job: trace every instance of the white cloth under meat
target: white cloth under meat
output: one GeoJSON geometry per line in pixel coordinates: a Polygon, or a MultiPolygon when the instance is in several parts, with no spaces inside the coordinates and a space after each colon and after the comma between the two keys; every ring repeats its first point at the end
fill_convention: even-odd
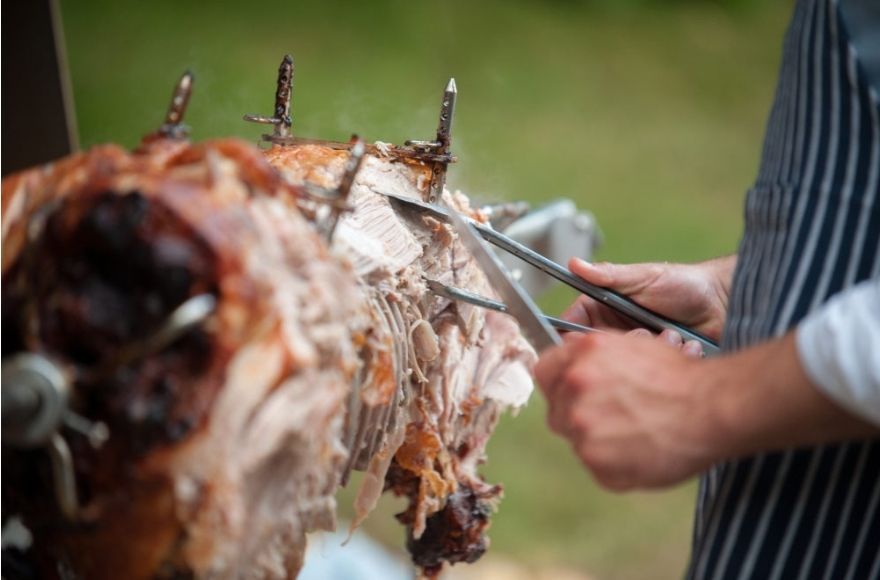
{"type": "Polygon", "coordinates": [[[880,278],[875,278],[861,283],[835,296],[822,308],[805,319],[797,328],[796,339],[800,359],[808,376],[821,391],[844,408],[880,426],[880,278]]]}

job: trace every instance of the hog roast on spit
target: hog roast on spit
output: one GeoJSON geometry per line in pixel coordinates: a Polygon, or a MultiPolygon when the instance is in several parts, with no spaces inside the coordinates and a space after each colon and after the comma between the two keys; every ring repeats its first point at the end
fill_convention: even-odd
{"type": "Polygon", "coordinates": [[[276,126],[265,151],[233,138],[190,144],[181,125],[192,77],[182,77],[164,126],[133,151],[108,144],[2,180],[3,357],[39,356],[64,404],[53,428],[3,452],[3,516],[19,515],[34,539],[23,560],[42,578],[293,578],[302,566],[306,532],[335,528],[335,493],[354,470],[365,472],[355,505],[357,527],[385,490],[409,499],[408,508],[400,515],[414,563],[430,576],[449,563],[476,561],[486,549],[485,529],[502,487],[486,483],[476,472],[500,412],[522,406],[533,390],[529,372],[536,356],[510,317],[430,293],[426,279],[492,296],[484,276],[447,224],[392,206],[385,194],[436,201],[484,223],[487,217],[470,206],[467,196],[444,188],[455,86],[447,87],[437,140],[400,145],[313,141],[291,137],[289,105],[292,62],[286,57],[280,69],[275,116],[248,118],[276,126]]]}

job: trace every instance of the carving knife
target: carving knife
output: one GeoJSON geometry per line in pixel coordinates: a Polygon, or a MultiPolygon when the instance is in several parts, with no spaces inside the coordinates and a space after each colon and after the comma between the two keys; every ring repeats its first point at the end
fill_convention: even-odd
{"type": "MultiPolygon", "coordinates": [[[[578,291],[583,293],[658,333],[668,329],[678,331],[685,341],[695,340],[701,344],[705,355],[710,356],[720,354],[720,349],[715,342],[699,333],[638,304],[627,297],[610,289],[594,285],[573,274],[567,269],[513,239],[486,226],[464,217],[458,216],[461,220],[466,220],[482,237],[494,245],[516,256],[526,262],[578,291]]],[[[400,206],[428,215],[445,222],[451,222],[454,212],[442,207],[411,198],[383,192],[377,192],[400,206]]]]}
{"type": "Polygon", "coordinates": [[[507,308],[508,313],[516,318],[525,337],[539,353],[547,348],[561,344],[561,339],[559,335],[542,315],[528,294],[512,280],[497,257],[486,245],[469,223],[455,211],[448,212],[449,220],[455,229],[464,245],[471,253],[485,274],[490,284],[502,298],[507,308]]]}

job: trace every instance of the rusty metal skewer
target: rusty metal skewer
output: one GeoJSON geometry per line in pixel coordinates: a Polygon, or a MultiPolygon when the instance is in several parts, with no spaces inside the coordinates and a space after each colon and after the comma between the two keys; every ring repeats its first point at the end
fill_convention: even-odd
{"type": "Polygon", "coordinates": [[[283,57],[278,71],[274,109],[274,116],[270,117],[259,115],[247,114],[243,116],[244,120],[257,123],[274,125],[273,138],[285,138],[291,135],[292,119],[290,113],[294,72],[294,64],[292,56],[288,54],[283,57]]]}
{"type": "Polygon", "coordinates": [[[440,144],[440,153],[447,153],[451,144],[451,132],[457,95],[457,86],[454,78],[450,78],[444,92],[436,139],[440,144]]]}
{"type": "MultiPolygon", "coordinates": [[[[451,77],[444,91],[436,137],[439,146],[436,148],[436,152],[442,155],[448,154],[451,146],[451,134],[457,91],[455,79],[451,77]]],[[[429,202],[437,201],[442,194],[445,186],[448,163],[438,161],[433,164],[432,171],[432,176],[429,193],[429,202]]]]}
{"type": "Polygon", "coordinates": [[[336,206],[331,206],[326,231],[327,239],[332,240],[339,218],[341,212],[338,201],[344,204],[350,192],[357,174],[364,160],[366,149],[364,141],[361,138],[353,137],[354,142],[350,151],[350,155],[343,174],[337,187],[335,198],[337,202],[336,206]]]}
{"type": "Polygon", "coordinates": [[[172,95],[172,99],[169,105],[164,122],[159,131],[162,135],[172,138],[182,138],[187,136],[189,129],[182,123],[192,92],[192,87],[194,79],[194,74],[188,70],[183,73],[176,85],[172,95]]]}
{"type": "Polygon", "coordinates": [[[445,88],[440,113],[436,137],[434,141],[407,140],[404,144],[408,146],[429,153],[437,158],[432,163],[432,175],[428,193],[428,203],[435,203],[441,196],[445,186],[447,166],[456,159],[450,155],[451,135],[457,92],[457,87],[454,78],[450,78],[445,88]]]}
{"type": "Polygon", "coordinates": [[[294,71],[294,65],[292,56],[288,54],[284,56],[279,67],[275,101],[275,117],[282,121],[276,125],[276,136],[289,136],[292,125],[292,120],[290,112],[294,71]]]}

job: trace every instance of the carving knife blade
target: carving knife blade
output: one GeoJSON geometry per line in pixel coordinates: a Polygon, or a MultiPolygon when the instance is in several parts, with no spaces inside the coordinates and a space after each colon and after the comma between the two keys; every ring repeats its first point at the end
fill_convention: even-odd
{"type": "Polygon", "coordinates": [[[519,322],[523,335],[539,353],[547,348],[561,344],[560,336],[545,319],[527,293],[511,279],[498,258],[488,249],[483,241],[469,223],[455,211],[448,211],[448,217],[464,245],[471,253],[485,274],[490,284],[501,297],[511,315],[519,322]]]}

